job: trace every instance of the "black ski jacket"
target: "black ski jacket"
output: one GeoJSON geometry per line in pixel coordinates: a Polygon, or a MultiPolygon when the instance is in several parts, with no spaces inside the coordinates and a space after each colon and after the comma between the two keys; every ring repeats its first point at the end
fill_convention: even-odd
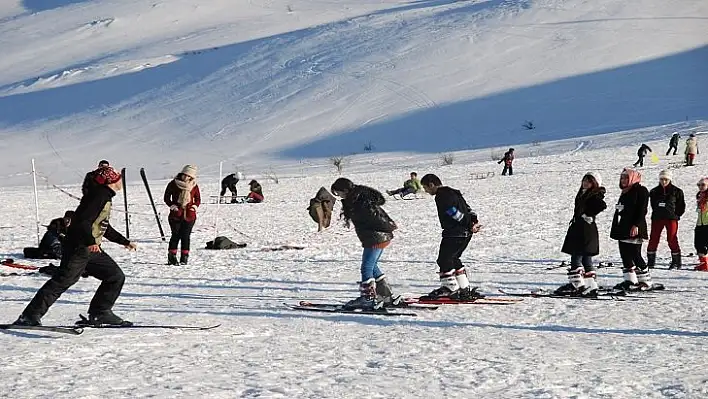
{"type": "Polygon", "coordinates": [[[645,217],[648,210],[649,194],[647,189],[639,183],[635,183],[628,192],[621,194],[616,205],[616,210],[613,219],[610,236],[613,240],[623,240],[639,238],[648,239],[647,223],[645,217]],[[639,234],[635,237],[630,237],[630,233],[632,226],[637,226],[639,230],[639,234]]]}
{"type": "Polygon", "coordinates": [[[397,225],[381,207],[385,203],[385,199],[381,193],[374,189],[366,186],[355,185],[354,187],[342,201],[343,212],[345,216],[350,219],[355,228],[356,233],[364,248],[370,248],[390,241],[394,238],[393,231],[397,230],[397,225]]]}
{"type": "Polygon", "coordinates": [[[681,136],[677,134],[674,135],[673,134],[670,140],[670,146],[673,147],[677,147],[681,136]]]}
{"type": "Polygon", "coordinates": [[[109,222],[112,203],[112,199],[116,193],[111,189],[104,185],[99,185],[94,189],[90,190],[87,195],[83,196],[68,229],[66,237],[66,244],[71,247],[88,246],[96,244],[100,245],[103,237],[110,241],[123,245],[127,245],[131,242],[112,228],[109,222]]]}
{"type": "Polygon", "coordinates": [[[594,256],[599,254],[599,237],[597,227],[595,220],[596,215],[605,210],[607,206],[604,200],[606,190],[603,186],[595,189],[584,191],[580,189],[575,198],[574,214],[568,229],[561,252],[572,255],[577,255],[594,256]],[[584,215],[592,220],[590,223],[582,217],[584,215]]]}
{"type": "Polygon", "coordinates": [[[236,175],[237,174],[230,174],[228,175],[222,179],[221,184],[222,189],[228,188],[231,187],[235,187],[239,180],[236,175]]]}
{"type": "Polygon", "coordinates": [[[685,201],[683,191],[671,183],[664,188],[660,185],[659,185],[651,190],[649,194],[652,211],[651,220],[680,220],[680,217],[685,213],[685,201]]]}
{"type": "Polygon", "coordinates": [[[637,153],[637,155],[641,157],[646,156],[647,153],[652,151],[650,147],[645,144],[642,144],[638,150],[637,153]]]}
{"type": "Polygon", "coordinates": [[[435,197],[436,206],[441,226],[443,230],[442,237],[468,237],[472,235],[472,226],[478,222],[477,216],[471,209],[465,200],[460,191],[454,189],[446,186],[438,187],[435,197]]]}

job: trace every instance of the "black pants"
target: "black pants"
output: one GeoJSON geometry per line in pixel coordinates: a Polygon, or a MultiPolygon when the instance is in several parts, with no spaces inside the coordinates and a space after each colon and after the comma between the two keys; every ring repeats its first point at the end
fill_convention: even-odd
{"type": "Polygon", "coordinates": [[[634,244],[622,242],[618,242],[620,255],[623,263],[623,270],[629,270],[635,267],[642,270],[646,269],[647,265],[642,257],[641,251],[642,245],[640,244],[634,244]]]}
{"type": "Polygon", "coordinates": [[[450,272],[464,267],[460,259],[460,257],[468,246],[471,240],[471,237],[443,237],[440,245],[437,263],[440,269],[441,274],[450,272]]]}
{"type": "Polygon", "coordinates": [[[708,254],[708,226],[696,226],[694,232],[694,246],[697,254],[706,255],[708,254]]]}
{"type": "MultiPolygon", "coordinates": [[[[236,184],[233,184],[229,185],[222,185],[222,187],[220,193],[220,197],[223,197],[224,197],[225,194],[227,189],[231,192],[232,196],[231,203],[235,203],[237,199],[237,191],[236,184]]],[[[218,200],[220,201],[222,199],[221,198],[218,200]]]]}
{"type": "Polygon", "coordinates": [[[677,155],[677,145],[674,145],[670,144],[669,148],[666,153],[666,155],[669,155],[673,148],[673,155],[677,155]]]}
{"type": "Polygon", "coordinates": [[[406,196],[406,195],[415,193],[415,192],[412,188],[404,187],[405,188],[400,188],[392,191],[391,190],[390,195],[396,195],[400,194],[402,196],[400,197],[406,196]]]}
{"type": "Polygon", "coordinates": [[[120,268],[110,256],[103,252],[95,253],[90,253],[87,247],[79,246],[66,251],[63,256],[57,273],[41,287],[22,314],[32,317],[41,318],[58,298],[69,288],[77,282],[84,273],[102,281],[89,306],[88,314],[97,314],[107,310],[111,310],[121,292],[125,280],[125,276],[120,268]]]}
{"type": "Polygon", "coordinates": [[[170,250],[176,251],[181,240],[181,248],[182,252],[188,252],[190,249],[190,237],[195,221],[190,222],[183,220],[178,220],[170,219],[169,223],[171,230],[171,235],[168,248],[170,250]]]}
{"type": "Polygon", "coordinates": [[[505,165],[502,172],[502,175],[506,175],[508,171],[508,173],[510,176],[513,175],[513,166],[511,165],[505,165]]]}
{"type": "Polygon", "coordinates": [[[637,166],[643,167],[644,163],[644,155],[640,155],[638,158],[638,159],[634,164],[635,168],[637,166]]]}

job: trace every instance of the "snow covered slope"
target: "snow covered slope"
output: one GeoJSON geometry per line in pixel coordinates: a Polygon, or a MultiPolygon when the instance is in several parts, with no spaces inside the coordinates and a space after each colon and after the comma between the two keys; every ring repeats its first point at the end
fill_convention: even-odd
{"type": "MultiPolygon", "coordinates": [[[[370,144],[375,153],[429,153],[544,141],[705,119],[707,111],[705,62],[708,57],[708,3],[701,0],[682,0],[680,7],[667,1],[493,0],[480,1],[400,0],[333,1],[323,0],[221,0],[198,2],[192,0],[150,1],[139,0],[53,1],[5,1],[0,7],[0,144],[4,176],[27,171],[28,158],[39,158],[39,168],[56,183],[73,183],[101,157],[123,165],[144,166],[161,176],[168,176],[184,163],[198,163],[204,173],[215,174],[218,160],[254,173],[301,164],[313,158],[362,152],[370,144]],[[532,121],[533,131],[521,126],[532,121]]],[[[2,185],[27,184],[27,178],[3,178],[2,185]]]]}

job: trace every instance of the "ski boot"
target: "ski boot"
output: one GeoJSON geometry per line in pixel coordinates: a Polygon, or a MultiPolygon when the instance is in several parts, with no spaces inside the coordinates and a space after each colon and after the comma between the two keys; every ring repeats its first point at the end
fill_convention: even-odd
{"type": "Polygon", "coordinates": [[[695,267],[694,271],[708,271],[708,256],[699,254],[699,265],[695,267]]]}
{"type": "Polygon", "coordinates": [[[98,326],[102,325],[119,326],[131,326],[134,324],[132,322],[124,320],[116,315],[110,310],[102,311],[103,312],[89,313],[88,320],[84,315],[80,315],[81,320],[75,324],[77,325],[98,326]]]}
{"type": "Polygon", "coordinates": [[[652,280],[649,268],[635,270],[638,283],[638,290],[643,291],[651,290],[653,286],[652,280]]]}
{"type": "Polygon", "coordinates": [[[382,307],[383,303],[376,301],[376,283],[374,279],[360,283],[359,288],[360,295],[358,298],[348,301],[343,307],[344,309],[349,310],[357,309],[372,310],[377,309],[382,307]]]}
{"type": "Polygon", "coordinates": [[[656,261],[656,252],[647,252],[647,267],[651,269],[652,269],[655,267],[656,261]]]}
{"type": "Polygon", "coordinates": [[[639,285],[638,277],[633,266],[629,269],[623,269],[623,275],[624,281],[614,286],[614,290],[623,291],[630,291],[637,290],[639,285]]]}
{"type": "Polygon", "coordinates": [[[447,273],[442,273],[440,276],[440,287],[432,291],[428,294],[420,297],[420,300],[433,300],[443,298],[448,298],[454,292],[458,291],[460,287],[459,286],[457,278],[454,275],[454,271],[447,273]]]}
{"type": "Polygon", "coordinates": [[[674,254],[672,252],[672,259],[669,268],[671,270],[677,270],[681,269],[682,266],[681,255],[680,253],[674,254]]]}
{"type": "Polygon", "coordinates": [[[170,251],[169,253],[168,251],[168,258],[167,265],[179,265],[179,263],[177,259],[176,252],[174,252],[170,251]]]}
{"type": "Polygon", "coordinates": [[[599,292],[599,287],[596,280],[596,271],[586,271],[583,276],[584,280],[584,288],[580,296],[593,298],[598,296],[599,292]]]}
{"type": "Polygon", "coordinates": [[[384,274],[376,279],[376,300],[381,303],[383,307],[406,307],[407,303],[403,300],[402,296],[398,295],[394,296],[384,274]]]}
{"type": "Polygon", "coordinates": [[[28,326],[41,326],[41,321],[39,317],[24,315],[26,314],[23,314],[19,316],[19,317],[14,323],[13,321],[13,325],[28,326]]]}
{"type": "Polygon", "coordinates": [[[189,254],[190,253],[182,251],[179,262],[180,265],[186,265],[188,264],[189,254]]]}
{"type": "Polygon", "coordinates": [[[555,290],[553,294],[563,296],[580,296],[585,288],[584,285],[584,270],[582,266],[578,266],[574,267],[572,266],[568,271],[567,275],[569,282],[555,290]]]}
{"type": "Polygon", "coordinates": [[[450,299],[462,301],[473,301],[473,300],[485,298],[485,296],[477,291],[479,287],[473,287],[469,286],[465,288],[461,288],[454,292],[449,295],[450,299]]]}

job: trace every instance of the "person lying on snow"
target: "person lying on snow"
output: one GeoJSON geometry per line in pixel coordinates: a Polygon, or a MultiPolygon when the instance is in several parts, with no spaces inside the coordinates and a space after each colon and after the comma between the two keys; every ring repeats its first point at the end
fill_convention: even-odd
{"type": "Polygon", "coordinates": [[[399,195],[399,194],[403,197],[410,194],[415,194],[421,192],[423,189],[419,179],[417,177],[417,172],[410,172],[410,179],[405,181],[402,188],[394,190],[387,190],[386,193],[390,196],[399,195]]]}
{"type": "Polygon", "coordinates": [[[69,226],[74,215],[74,211],[66,211],[63,217],[54,219],[50,222],[44,235],[41,240],[38,248],[32,247],[28,247],[23,250],[25,258],[34,259],[61,259],[62,253],[62,245],[69,226]]]}

